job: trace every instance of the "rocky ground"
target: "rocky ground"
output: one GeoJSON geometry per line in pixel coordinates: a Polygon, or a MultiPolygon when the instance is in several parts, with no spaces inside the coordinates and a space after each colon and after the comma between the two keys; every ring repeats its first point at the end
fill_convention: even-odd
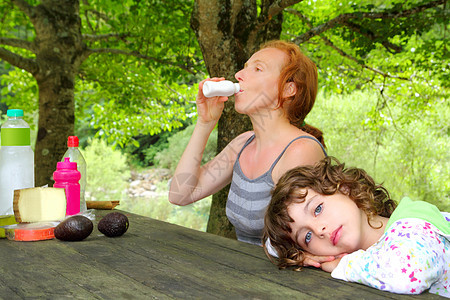
{"type": "Polygon", "coordinates": [[[171,173],[169,169],[152,169],[154,168],[141,171],[131,171],[131,177],[129,187],[127,191],[128,196],[133,198],[137,197],[150,198],[156,197],[168,192],[164,185],[161,189],[161,185],[171,178],[171,173]]]}

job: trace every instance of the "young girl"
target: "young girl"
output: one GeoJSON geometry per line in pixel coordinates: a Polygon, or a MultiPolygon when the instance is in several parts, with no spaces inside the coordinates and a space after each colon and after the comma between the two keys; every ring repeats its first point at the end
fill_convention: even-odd
{"type": "MultiPolygon", "coordinates": [[[[234,96],[234,105],[237,112],[248,115],[253,125],[253,131],[246,132],[233,139],[218,155],[205,165],[200,164],[207,140],[221,115],[228,97],[205,98],[202,91],[204,81],[200,82],[196,101],[198,114],[196,126],[189,142],[179,162],[170,186],[169,201],[174,204],[185,205],[195,202],[217,192],[231,182],[226,209],[227,217],[234,226],[238,240],[250,243],[261,245],[265,209],[270,200],[270,192],[280,176],[295,166],[315,163],[326,155],[320,130],[305,124],[304,119],[313,107],[317,92],[317,70],[313,62],[301,53],[297,45],[282,41],[274,41],[266,44],[263,48],[252,55],[245,65],[235,76],[240,85],[241,90],[234,96]]],[[[225,78],[214,78],[207,80],[219,81],[225,78]]]]}
{"type": "Polygon", "coordinates": [[[306,253],[317,255],[335,255],[338,259],[320,264],[322,269],[331,273],[332,277],[348,281],[357,282],[379,289],[396,293],[417,294],[426,290],[450,298],[450,214],[438,210],[434,205],[421,201],[412,202],[409,198],[404,198],[397,207],[384,187],[375,184],[373,180],[364,170],[356,168],[348,168],[328,156],[314,166],[306,166],[294,168],[281,177],[273,191],[272,198],[265,217],[264,241],[269,240],[273,250],[266,243],[265,250],[269,258],[281,268],[293,266],[301,268],[306,253]],[[269,254],[270,250],[275,251],[275,257],[269,254]]]}

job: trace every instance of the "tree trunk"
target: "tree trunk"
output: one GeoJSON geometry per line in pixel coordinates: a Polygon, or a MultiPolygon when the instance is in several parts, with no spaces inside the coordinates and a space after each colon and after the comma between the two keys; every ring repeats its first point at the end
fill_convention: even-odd
{"type": "MultiPolygon", "coordinates": [[[[261,44],[268,40],[279,38],[281,31],[282,15],[280,14],[272,18],[268,17],[270,21],[259,26],[258,20],[256,1],[202,0],[196,0],[191,19],[191,25],[196,34],[199,44],[201,48],[207,69],[211,77],[224,77],[234,81],[234,74],[241,69],[253,52],[258,49],[261,44]]],[[[248,116],[236,114],[233,101],[227,101],[224,110],[218,125],[218,140],[217,151],[220,152],[231,140],[244,131],[251,130],[251,124],[248,116]]],[[[234,229],[226,217],[225,210],[229,187],[228,186],[213,196],[207,230],[212,233],[228,237],[235,237],[234,229]]],[[[261,16],[267,14],[268,8],[273,1],[262,1],[261,16]]]]}
{"type": "Polygon", "coordinates": [[[39,91],[39,113],[38,132],[35,149],[35,163],[36,167],[35,172],[35,180],[36,186],[41,186],[47,184],[53,186],[52,175],[56,168],[56,162],[60,161],[67,148],[67,137],[74,134],[74,103],[73,78],[67,77],[66,74],[53,74],[51,78],[46,78],[38,81],[39,91]],[[54,87],[66,86],[68,87],[55,90],[54,87]]]}
{"type": "Polygon", "coordinates": [[[35,7],[34,14],[30,17],[36,31],[36,37],[34,44],[36,51],[36,62],[38,66],[38,72],[32,75],[37,79],[39,90],[39,111],[38,134],[35,149],[35,180],[36,186],[41,186],[46,184],[53,185],[52,175],[56,167],[56,162],[61,159],[67,147],[67,137],[74,134],[75,109],[74,98],[75,76],[81,63],[80,56],[86,48],[82,41],[81,30],[81,21],[79,17],[79,2],[71,0],[60,1],[56,0],[48,0],[35,7]]]}

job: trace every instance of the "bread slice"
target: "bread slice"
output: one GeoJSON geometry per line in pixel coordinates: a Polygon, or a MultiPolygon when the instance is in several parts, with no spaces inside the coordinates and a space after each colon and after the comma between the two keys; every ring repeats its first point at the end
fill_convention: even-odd
{"type": "Polygon", "coordinates": [[[32,222],[53,221],[64,220],[66,213],[66,197],[64,188],[42,187],[37,187],[35,188],[31,188],[16,190],[14,192],[13,208],[16,221],[20,223],[25,222],[32,222]]]}

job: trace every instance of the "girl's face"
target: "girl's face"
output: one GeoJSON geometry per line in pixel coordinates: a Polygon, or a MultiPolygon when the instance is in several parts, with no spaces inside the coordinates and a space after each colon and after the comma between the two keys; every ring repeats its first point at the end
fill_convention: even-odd
{"type": "Polygon", "coordinates": [[[252,55],[245,65],[244,68],[235,74],[235,78],[239,81],[241,91],[235,95],[235,107],[238,112],[248,114],[259,109],[272,109],[276,107],[278,96],[278,81],[280,73],[288,58],[286,54],[281,50],[274,48],[265,48],[252,55]]]}
{"type": "Polygon", "coordinates": [[[292,203],[288,208],[288,212],[294,222],[290,223],[291,233],[291,237],[304,250],[314,255],[337,255],[345,253],[350,253],[362,248],[365,245],[366,233],[369,227],[366,214],[356,206],[356,204],[347,196],[339,192],[333,195],[322,195],[308,188],[305,200],[301,203],[292,203]]]}

